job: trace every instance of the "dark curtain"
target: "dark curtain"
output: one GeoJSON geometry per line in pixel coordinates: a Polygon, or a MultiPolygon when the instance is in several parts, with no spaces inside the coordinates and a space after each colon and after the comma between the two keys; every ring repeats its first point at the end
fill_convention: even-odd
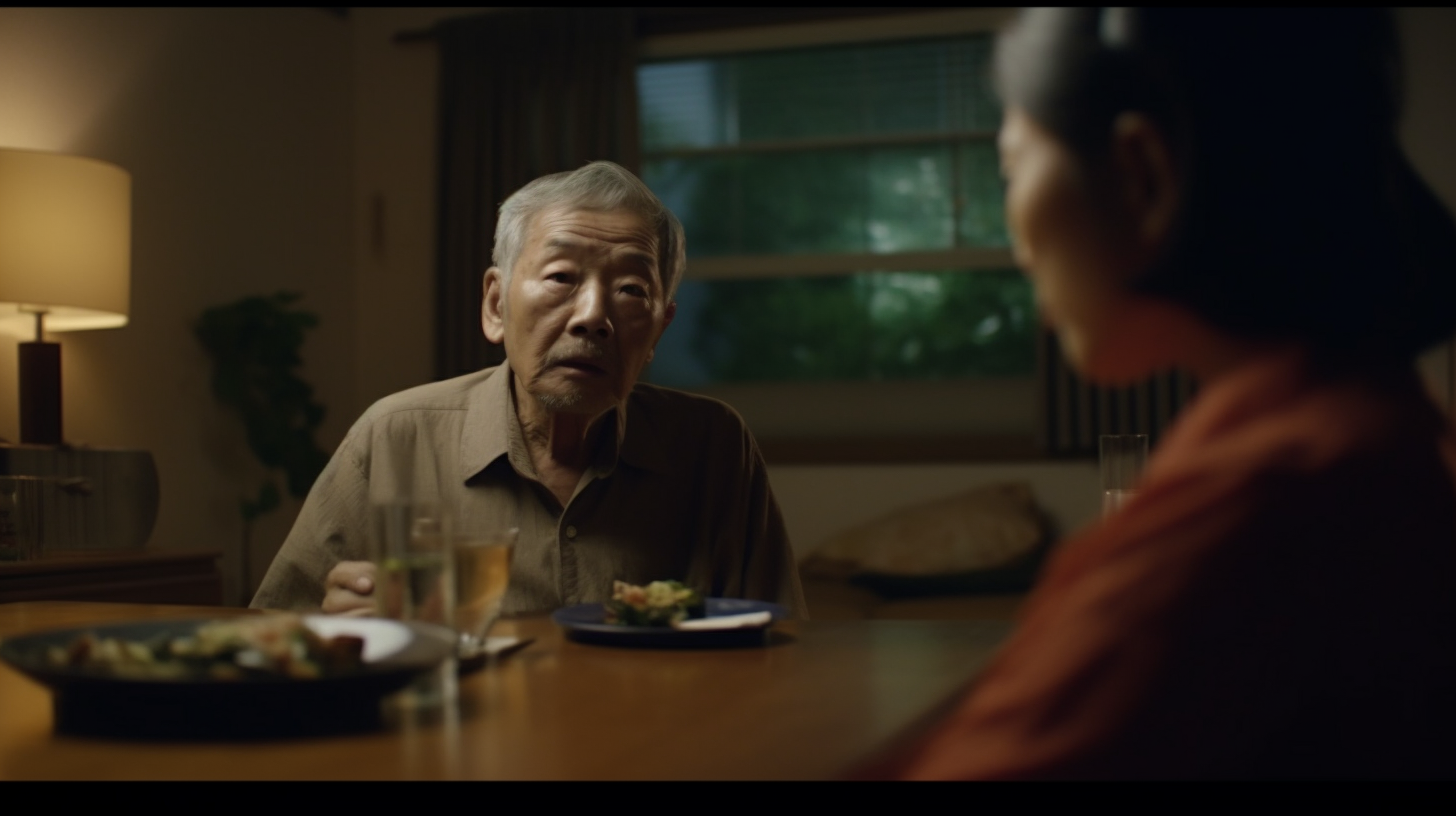
{"type": "Polygon", "coordinates": [[[1045,331],[1041,349],[1045,423],[1043,431],[1047,453],[1056,456],[1082,458],[1098,456],[1098,437],[1103,434],[1145,433],[1150,436],[1150,445],[1155,446],[1181,409],[1193,396],[1197,384],[1185,373],[1169,370],[1134,386],[1123,388],[1104,388],[1091,385],[1077,376],[1066,361],[1055,335],[1045,331]]]}
{"type": "Polygon", "coordinates": [[[635,69],[634,17],[630,9],[587,9],[535,8],[501,11],[443,22],[432,32],[439,45],[441,59],[436,314],[436,378],[445,379],[501,362],[504,350],[484,340],[480,324],[483,272],[489,267],[498,207],[507,197],[529,181],[546,174],[575,169],[592,160],[612,160],[635,172],[639,171],[635,69]]]}

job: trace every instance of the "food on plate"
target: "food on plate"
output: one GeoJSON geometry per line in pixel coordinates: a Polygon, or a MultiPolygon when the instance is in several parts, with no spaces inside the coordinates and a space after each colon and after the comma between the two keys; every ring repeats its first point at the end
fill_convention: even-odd
{"type": "Polygon", "coordinates": [[[654,581],[643,587],[615,580],[613,591],[613,599],[605,605],[607,623],[629,626],[659,626],[666,627],[690,618],[702,618],[705,614],[705,601],[699,593],[677,581],[654,581]]]}
{"type": "Polygon", "coordinates": [[[79,668],[131,679],[184,679],[205,678],[227,680],[261,675],[297,679],[312,679],[350,673],[362,667],[363,638],[347,635],[324,639],[308,628],[297,615],[272,615],[207,623],[188,636],[155,638],[141,643],[83,633],[65,647],[50,647],[47,660],[56,668],[79,668]]]}

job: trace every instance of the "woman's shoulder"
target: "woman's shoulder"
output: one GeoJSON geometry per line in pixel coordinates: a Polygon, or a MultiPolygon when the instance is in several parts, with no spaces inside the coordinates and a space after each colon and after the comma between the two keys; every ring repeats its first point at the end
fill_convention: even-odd
{"type": "Polygon", "coordinates": [[[1452,444],[1451,422],[1437,409],[1414,370],[1398,368],[1325,372],[1315,368],[1301,355],[1291,355],[1265,360],[1216,384],[1189,406],[1148,465],[1149,480],[1204,478],[1233,483],[1290,478],[1307,481],[1336,476],[1356,461],[1369,468],[1374,461],[1437,457],[1452,444]]]}
{"type": "Polygon", "coordinates": [[[1237,578],[1253,569],[1280,573],[1292,581],[1316,564],[1349,573],[1345,578],[1358,582],[1364,560],[1406,551],[1417,561],[1447,558],[1440,551],[1456,549],[1456,467],[1449,425],[1414,376],[1322,378],[1288,377],[1247,381],[1241,394],[1227,390],[1203,395],[1154,454],[1137,495],[1121,511],[1068,542],[1047,577],[1069,582],[1094,571],[1103,583],[1128,587],[1154,580],[1169,588],[1237,578]]]}

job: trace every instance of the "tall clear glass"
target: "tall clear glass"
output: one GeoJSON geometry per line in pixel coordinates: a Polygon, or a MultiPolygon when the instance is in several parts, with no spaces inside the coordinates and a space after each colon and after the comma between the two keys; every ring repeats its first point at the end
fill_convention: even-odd
{"type": "Polygon", "coordinates": [[[1103,496],[1103,517],[1108,516],[1120,509],[1136,493],[1148,455],[1148,434],[1127,434],[1123,435],[1101,435],[1099,441],[1100,465],[1103,496]]]}
{"type": "Polygon", "coordinates": [[[405,621],[419,621],[455,627],[455,573],[449,526],[438,502],[400,499],[375,503],[371,508],[370,559],[376,566],[378,607],[380,616],[405,621]]]}
{"type": "MultiPolygon", "coordinates": [[[[379,616],[407,622],[424,622],[454,629],[455,621],[455,567],[447,517],[438,501],[397,498],[375,502],[371,505],[368,544],[369,560],[376,565],[376,609],[379,616]]],[[[456,661],[450,658],[440,667],[415,679],[405,691],[394,697],[391,705],[402,710],[435,710],[456,700],[456,661]]]]}

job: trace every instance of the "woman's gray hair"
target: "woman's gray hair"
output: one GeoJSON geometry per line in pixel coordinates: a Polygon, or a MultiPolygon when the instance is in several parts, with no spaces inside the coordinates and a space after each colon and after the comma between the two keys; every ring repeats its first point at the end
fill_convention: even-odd
{"type": "Polygon", "coordinates": [[[501,270],[504,283],[508,288],[513,267],[524,245],[527,229],[535,217],[544,210],[561,207],[574,210],[630,212],[643,219],[656,235],[659,279],[668,302],[672,301],[685,268],[685,237],[682,225],[642,181],[620,166],[610,161],[594,161],[577,170],[547,175],[532,181],[510,196],[500,207],[492,256],[493,264],[501,270]]]}

